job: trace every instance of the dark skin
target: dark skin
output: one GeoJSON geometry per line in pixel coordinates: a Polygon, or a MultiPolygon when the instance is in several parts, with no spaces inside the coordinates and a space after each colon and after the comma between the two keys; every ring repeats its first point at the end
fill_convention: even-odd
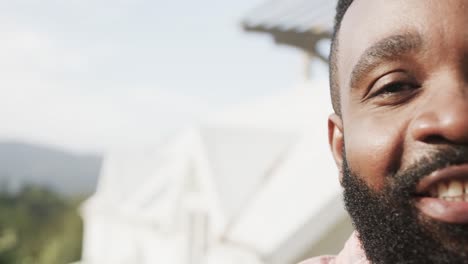
{"type": "MultiPolygon", "coordinates": [[[[346,154],[348,165],[372,190],[379,193],[385,186],[386,179],[408,168],[443,146],[468,146],[468,0],[355,0],[344,17],[338,36],[337,77],[341,95],[341,116],[334,114],[330,116],[328,124],[330,145],[338,168],[343,168],[343,153],[346,154]]],[[[457,218],[452,214],[431,211],[427,207],[417,212],[421,217],[448,223],[465,223],[468,219],[457,218]]],[[[465,170],[459,169],[458,176],[468,178],[465,170]]],[[[417,208],[421,208],[419,198],[413,197],[417,208]]]]}

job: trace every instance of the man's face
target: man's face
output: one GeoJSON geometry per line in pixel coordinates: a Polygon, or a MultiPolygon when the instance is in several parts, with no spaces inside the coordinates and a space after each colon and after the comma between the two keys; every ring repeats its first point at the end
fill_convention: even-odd
{"type": "Polygon", "coordinates": [[[337,77],[341,95],[342,116],[331,115],[329,122],[330,141],[336,161],[342,170],[341,174],[348,209],[355,223],[367,254],[375,262],[390,262],[391,256],[397,256],[399,251],[409,250],[401,258],[419,257],[419,261],[429,256],[431,261],[453,263],[468,258],[468,0],[355,0],[346,13],[338,36],[337,77]],[[451,254],[454,258],[447,257],[442,254],[451,254]],[[379,258],[379,254],[389,256],[379,258]]]}

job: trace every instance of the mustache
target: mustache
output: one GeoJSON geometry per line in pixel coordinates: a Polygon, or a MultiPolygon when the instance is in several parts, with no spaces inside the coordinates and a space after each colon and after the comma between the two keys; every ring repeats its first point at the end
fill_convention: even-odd
{"type": "Polygon", "coordinates": [[[398,172],[391,177],[389,186],[395,191],[401,194],[403,190],[407,190],[402,193],[414,193],[417,185],[419,181],[428,175],[436,171],[449,167],[468,163],[468,146],[464,145],[447,145],[436,149],[435,149],[421,158],[414,162],[407,168],[398,172]]]}

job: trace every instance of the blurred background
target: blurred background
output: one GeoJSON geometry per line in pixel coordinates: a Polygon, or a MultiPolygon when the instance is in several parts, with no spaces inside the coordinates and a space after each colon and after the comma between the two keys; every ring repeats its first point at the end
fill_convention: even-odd
{"type": "Polygon", "coordinates": [[[336,169],[328,149],[327,117],[332,111],[328,93],[327,61],[336,0],[241,0],[235,1],[127,0],[16,0],[0,2],[0,216],[0,263],[43,264],[79,263],[84,264],[109,263],[133,264],[160,263],[183,264],[292,264],[314,255],[337,253],[353,229],[342,205],[336,169]]]}

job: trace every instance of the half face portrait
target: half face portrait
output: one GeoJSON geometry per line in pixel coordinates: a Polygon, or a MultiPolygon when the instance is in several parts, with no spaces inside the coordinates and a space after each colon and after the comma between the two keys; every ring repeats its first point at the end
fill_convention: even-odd
{"type": "Polygon", "coordinates": [[[331,91],[335,114],[331,115],[328,123],[330,144],[337,165],[340,169],[340,180],[344,190],[345,203],[367,257],[373,263],[468,263],[468,0],[355,0],[351,1],[340,1],[330,60],[330,75],[331,91]]]}

